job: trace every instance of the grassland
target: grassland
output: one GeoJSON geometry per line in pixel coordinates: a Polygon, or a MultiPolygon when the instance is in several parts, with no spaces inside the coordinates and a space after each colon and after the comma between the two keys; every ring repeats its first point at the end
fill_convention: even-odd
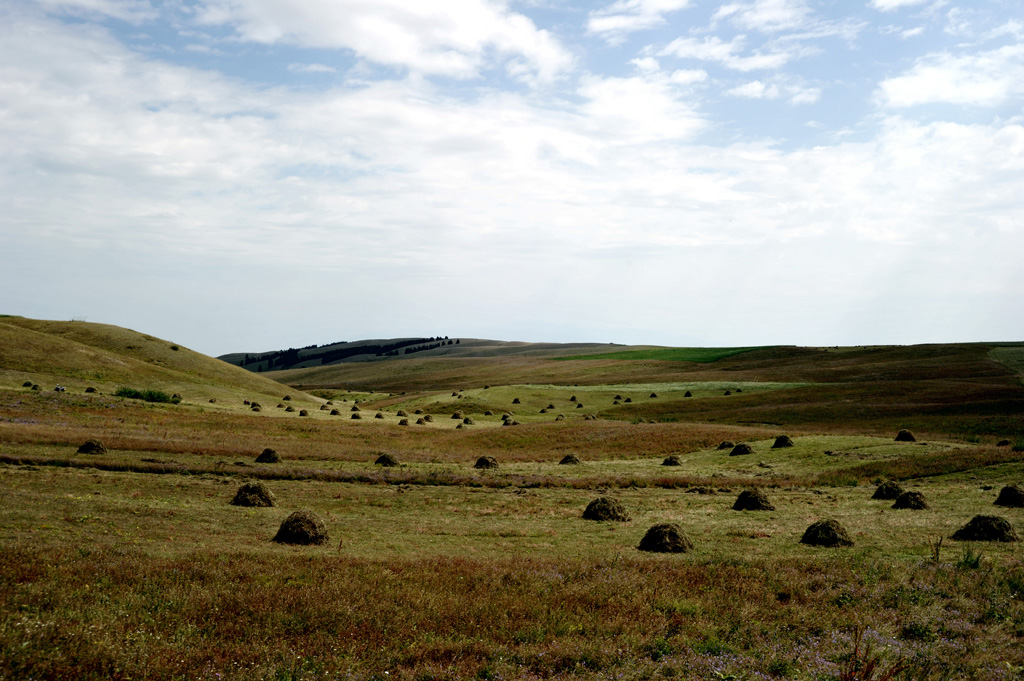
{"type": "Polygon", "coordinates": [[[1002,485],[1024,482],[1024,452],[996,441],[1024,436],[1024,387],[998,347],[981,345],[835,349],[761,348],[704,363],[648,358],[551,361],[540,358],[412,359],[306,370],[288,387],[128,330],[3,318],[0,333],[19,346],[0,348],[0,679],[766,679],[1024,679],[1024,562],[1020,543],[956,543],[948,537],[973,515],[998,513],[1024,534],[1024,509],[992,506],[1002,485]],[[323,516],[331,537],[325,545],[298,547],[271,542],[283,517],[301,507],[323,516]],[[644,554],[635,549],[648,526],[677,522],[695,543],[693,552],[675,555],[644,554]],[[856,543],[845,549],[809,548],[798,541],[805,527],[822,516],[840,519],[856,543]],[[869,497],[884,478],[925,494],[930,509],[904,512],[869,497]],[[228,504],[239,484],[257,478],[273,489],[277,507],[243,508],[228,504]],[[632,516],[629,522],[583,521],[584,506],[600,494],[618,498],[632,516]],[[180,404],[151,403],[114,396],[120,384],[182,395],[180,404]],[[750,486],[766,491],[775,511],[732,511],[737,493],[750,486]],[[77,446],[90,437],[104,441],[106,454],[77,454],[77,446]],[[721,441],[748,442],[754,453],[730,458],[721,441]],[[254,458],[265,446],[277,449],[284,461],[260,466],[254,458]],[[498,470],[476,470],[472,462],[484,454],[499,459],[498,470]],[[394,454],[402,465],[386,469],[372,463],[382,453],[394,454]],[[914,427],[918,442],[894,442],[900,427],[914,427]],[[25,383],[67,385],[69,391],[34,390],[25,383]],[[792,448],[771,447],[780,433],[792,436],[792,448]],[[577,467],[558,464],[570,452],[583,459],[577,467]],[[521,425],[501,426],[506,411],[521,425]],[[417,410],[434,421],[416,426],[417,410]]]}
{"type": "Polygon", "coordinates": [[[626,360],[635,360],[680,361],[702,363],[711,363],[735,355],[755,349],[751,347],[744,348],[658,348],[618,351],[604,353],[583,355],[576,355],[556,358],[562,360],[578,360],[582,359],[591,360],[601,359],[626,360]]]}

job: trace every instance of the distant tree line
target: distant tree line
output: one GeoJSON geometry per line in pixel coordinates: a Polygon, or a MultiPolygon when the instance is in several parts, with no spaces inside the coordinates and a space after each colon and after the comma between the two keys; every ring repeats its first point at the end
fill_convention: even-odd
{"type": "Polygon", "coordinates": [[[353,356],[366,355],[381,357],[395,356],[439,348],[445,345],[459,344],[459,340],[451,340],[446,337],[421,338],[398,341],[391,343],[362,345],[346,347],[348,343],[342,347],[318,353],[308,353],[300,356],[300,352],[311,350],[320,347],[316,344],[304,347],[253,355],[246,354],[239,366],[261,372],[266,370],[290,368],[298,364],[318,360],[323,364],[330,364],[353,356]]]}

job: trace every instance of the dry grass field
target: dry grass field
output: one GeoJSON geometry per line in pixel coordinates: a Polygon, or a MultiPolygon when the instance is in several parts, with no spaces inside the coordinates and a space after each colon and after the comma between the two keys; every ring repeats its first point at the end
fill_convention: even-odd
{"type": "Polygon", "coordinates": [[[701,362],[658,359],[505,357],[402,359],[254,375],[165,341],[115,327],[0,317],[0,679],[841,679],[1024,679],[1024,542],[957,542],[950,536],[975,515],[1000,515],[1024,536],[1024,509],[993,505],[1003,485],[1024,483],[1024,390],[1020,378],[1020,346],[952,345],[903,348],[763,348],[701,362]],[[304,547],[272,542],[284,518],[299,508],[320,515],[330,538],[304,547]],[[675,522],[694,544],[688,553],[660,554],[636,550],[648,527],[675,522]],[[854,544],[824,549],[799,543],[805,528],[822,517],[839,520],[854,544]],[[928,509],[900,510],[871,494],[889,478],[925,496],[928,509]],[[583,520],[586,505],[601,495],[621,501],[630,521],[583,520]],[[272,508],[230,505],[241,484],[259,480],[275,495],[272,508]],[[181,395],[176,405],[114,396],[121,386],[181,395]],[[740,491],[762,489],[775,510],[733,511],[740,491]],[[105,454],[77,453],[88,438],[102,441],[105,454]],[[732,457],[722,441],[750,444],[751,453],[732,457]],[[264,447],[278,451],[280,463],[256,463],[264,447]],[[900,428],[913,429],[917,442],[893,441],[900,428]],[[473,468],[482,455],[496,458],[498,469],[473,468]],[[398,459],[394,468],[374,464],[383,453],[398,459]],[[772,448],[779,435],[791,436],[793,447],[772,448]],[[570,453],[582,463],[559,464],[570,453]]]}

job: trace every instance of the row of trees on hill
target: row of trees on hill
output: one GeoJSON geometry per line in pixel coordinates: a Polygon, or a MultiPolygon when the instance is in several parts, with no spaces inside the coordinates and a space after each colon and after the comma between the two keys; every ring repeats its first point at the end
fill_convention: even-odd
{"type": "Polygon", "coordinates": [[[319,360],[321,364],[328,364],[352,357],[363,355],[372,355],[376,357],[390,357],[435,349],[447,345],[460,344],[459,339],[452,340],[445,336],[404,340],[381,344],[371,344],[352,346],[346,342],[343,346],[320,352],[306,352],[320,347],[315,345],[253,355],[246,354],[239,365],[252,371],[278,370],[291,368],[299,364],[319,360]]]}

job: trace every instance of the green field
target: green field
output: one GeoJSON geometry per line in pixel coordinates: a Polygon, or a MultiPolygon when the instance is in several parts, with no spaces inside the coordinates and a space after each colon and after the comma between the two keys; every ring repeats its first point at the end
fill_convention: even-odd
{"type": "Polygon", "coordinates": [[[1024,483],[1024,389],[1009,363],[1018,347],[972,345],[842,349],[762,348],[695,365],[665,358],[401,360],[287,373],[296,379],[285,386],[154,338],[114,327],[4,318],[0,331],[0,679],[309,679],[705,679],[1024,679],[1024,542],[955,542],[950,536],[975,515],[999,515],[1024,536],[1024,508],[993,505],[1004,485],[1024,483]],[[323,544],[304,546],[272,542],[284,518],[299,508],[319,515],[329,536],[323,544]],[[693,544],[685,554],[647,553],[636,548],[651,525],[675,522],[693,544]],[[799,542],[808,525],[821,518],[838,519],[854,545],[824,549],[799,542]],[[929,508],[904,511],[871,496],[879,483],[891,479],[924,496],[929,508]],[[241,484],[259,480],[275,495],[274,507],[248,508],[229,504],[241,484]],[[583,510],[599,496],[620,501],[629,521],[586,521],[583,510]],[[739,493],[755,487],[768,496],[774,510],[733,511],[739,493]],[[180,403],[147,402],[114,394],[123,385],[182,396],[180,403]],[[106,453],[77,453],[87,438],[104,442],[106,453]],[[268,446],[280,454],[279,464],[255,461],[268,446]],[[751,453],[734,456],[724,442],[749,444],[751,453]],[[895,442],[899,428],[914,429],[916,442],[895,442]],[[481,456],[495,457],[498,469],[474,468],[481,456]],[[383,453],[398,459],[395,468],[374,464],[383,453]],[[791,437],[792,447],[772,447],[781,434],[791,437]]]}
{"type": "Polygon", "coordinates": [[[657,348],[571,356],[555,358],[562,361],[569,360],[608,360],[608,359],[637,361],[642,360],[650,360],[684,362],[711,363],[735,355],[757,349],[753,347],[743,348],[657,348]]]}

